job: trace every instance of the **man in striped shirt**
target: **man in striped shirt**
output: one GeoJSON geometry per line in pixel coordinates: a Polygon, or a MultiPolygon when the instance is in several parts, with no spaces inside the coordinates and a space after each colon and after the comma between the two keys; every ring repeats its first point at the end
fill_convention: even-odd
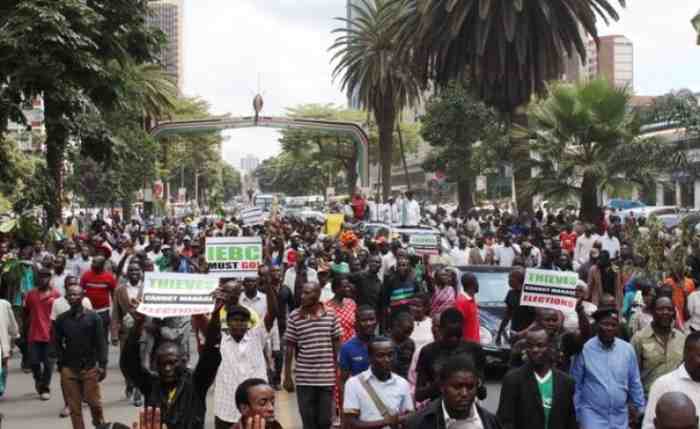
{"type": "Polygon", "coordinates": [[[331,427],[332,395],[336,371],[336,358],[340,343],[341,330],[334,313],[324,308],[320,301],[321,288],[318,283],[308,282],[303,285],[301,293],[301,306],[290,314],[285,335],[285,339],[287,343],[284,388],[289,392],[293,392],[295,387],[292,378],[292,363],[295,356],[297,361],[294,367],[297,389],[297,400],[304,429],[327,429],[331,427]]]}

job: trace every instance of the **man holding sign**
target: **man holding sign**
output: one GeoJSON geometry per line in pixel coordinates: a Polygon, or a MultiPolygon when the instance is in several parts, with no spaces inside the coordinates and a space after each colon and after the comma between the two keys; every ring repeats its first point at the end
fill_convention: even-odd
{"type": "MultiPolygon", "coordinates": [[[[144,311],[162,311],[178,316],[186,314],[198,314],[195,306],[201,304],[188,302],[200,300],[204,303],[201,292],[209,287],[205,276],[195,276],[191,278],[173,278],[160,283],[161,289],[170,291],[169,295],[162,294],[158,299],[172,301],[165,304],[158,304],[148,295],[148,277],[144,291],[144,303],[134,300],[132,305],[140,307],[134,314],[135,325],[129,336],[124,351],[121,356],[121,365],[146,398],[146,406],[160,408],[161,419],[165,427],[183,429],[203,429],[206,412],[206,396],[217,375],[222,359],[231,360],[230,356],[221,356],[226,352],[219,348],[222,332],[220,322],[221,311],[229,302],[230,295],[217,287],[210,295],[209,302],[214,301],[212,317],[207,329],[206,341],[194,371],[187,368],[182,358],[182,352],[176,343],[166,341],[161,343],[155,351],[156,355],[157,376],[153,376],[142,369],[139,354],[139,340],[144,324],[144,311]]],[[[265,318],[265,328],[270,330],[276,316],[276,307],[271,305],[265,318]]],[[[246,330],[237,325],[230,335],[240,341],[244,340],[246,330]]],[[[236,310],[237,306],[228,309],[233,315],[226,317],[233,321],[241,312],[236,310]]],[[[275,302],[274,291],[270,289],[268,293],[268,302],[275,302]]],[[[247,359],[257,359],[255,355],[247,359]]],[[[217,285],[219,280],[213,279],[217,285]]]]}

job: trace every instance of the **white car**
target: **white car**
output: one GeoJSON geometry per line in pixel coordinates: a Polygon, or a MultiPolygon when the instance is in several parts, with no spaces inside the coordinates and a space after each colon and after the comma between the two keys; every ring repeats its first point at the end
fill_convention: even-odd
{"type": "Polygon", "coordinates": [[[637,219],[641,217],[648,218],[653,215],[658,216],[665,215],[678,214],[681,210],[676,206],[647,206],[643,207],[623,210],[616,213],[624,223],[624,221],[628,216],[633,216],[637,219]]]}

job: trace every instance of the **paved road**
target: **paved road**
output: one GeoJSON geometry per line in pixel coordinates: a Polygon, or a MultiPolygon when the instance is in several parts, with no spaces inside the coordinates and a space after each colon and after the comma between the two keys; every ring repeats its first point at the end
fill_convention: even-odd
{"type": "MultiPolygon", "coordinates": [[[[70,418],[60,419],[58,415],[63,405],[58,374],[52,378],[52,398],[48,401],[40,401],[34,390],[34,384],[31,374],[24,374],[19,368],[19,360],[15,358],[10,361],[10,370],[8,382],[8,388],[4,397],[0,398],[0,412],[4,414],[3,429],[71,429],[70,418]]],[[[116,348],[111,348],[110,361],[107,378],[102,384],[102,392],[105,417],[108,421],[131,423],[139,411],[124,399],[124,384],[121,374],[115,364],[118,358],[116,348]]],[[[295,395],[280,391],[277,398],[277,415],[283,427],[287,429],[302,429],[299,417],[295,395]]],[[[500,384],[496,382],[488,382],[488,399],[484,402],[489,410],[495,411],[500,393],[500,384]]],[[[213,416],[212,412],[213,388],[209,395],[207,422],[207,429],[213,429],[213,416]]],[[[83,408],[86,427],[90,427],[89,409],[83,408]]]]}

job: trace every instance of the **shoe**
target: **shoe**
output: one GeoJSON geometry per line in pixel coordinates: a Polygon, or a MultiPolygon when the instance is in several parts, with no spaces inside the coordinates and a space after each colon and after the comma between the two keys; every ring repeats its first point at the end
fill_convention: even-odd
{"type": "Polygon", "coordinates": [[[68,406],[65,406],[62,410],[59,415],[60,418],[66,418],[70,416],[70,410],[68,406]]]}
{"type": "Polygon", "coordinates": [[[143,405],[143,398],[139,390],[138,389],[134,389],[134,391],[132,401],[133,406],[138,407],[144,406],[143,405]]]}
{"type": "Polygon", "coordinates": [[[47,401],[51,399],[51,397],[50,393],[46,392],[44,392],[40,394],[40,399],[43,401],[47,401]]]}

